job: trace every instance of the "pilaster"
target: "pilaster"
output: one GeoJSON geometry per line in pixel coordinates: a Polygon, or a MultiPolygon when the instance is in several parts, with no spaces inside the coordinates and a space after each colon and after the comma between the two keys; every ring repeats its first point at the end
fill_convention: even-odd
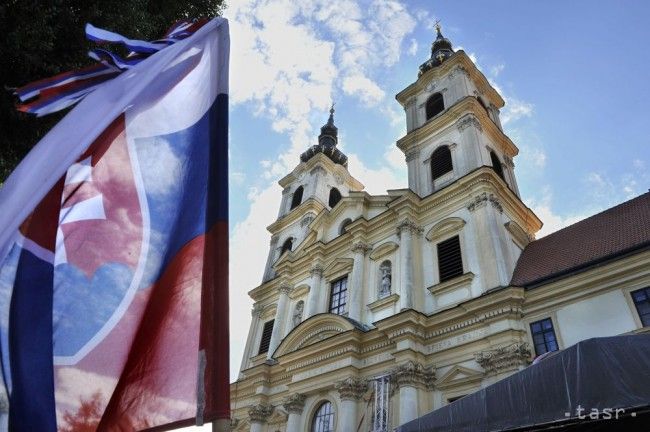
{"type": "Polygon", "coordinates": [[[367,391],[368,385],[366,380],[356,377],[350,377],[338,383],[335,386],[339,393],[341,401],[341,414],[339,423],[341,432],[357,432],[357,402],[363,395],[367,391]]]}
{"type": "Polygon", "coordinates": [[[283,406],[289,415],[287,424],[287,428],[286,432],[301,432],[301,418],[305,403],[306,396],[304,394],[294,393],[284,400],[283,406]]]}
{"type": "Polygon", "coordinates": [[[400,284],[400,295],[401,309],[412,309],[414,306],[414,264],[413,241],[413,235],[422,235],[423,229],[409,219],[404,219],[397,227],[397,234],[400,240],[399,256],[401,273],[400,284]]]}
{"type": "Polygon", "coordinates": [[[365,270],[365,254],[372,249],[363,241],[359,241],[354,243],[351,249],[354,255],[354,260],[351,278],[351,283],[349,287],[350,303],[348,311],[349,311],[349,317],[358,321],[361,321],[361,313],[363,301],[364,276],[365,270]]]}
{"type": "Polygon", "coordinates": [[[251,424],[250,432],[263,432],[264,426],[269,418],[273,412],[274,406],[267,404],[259,404],[249,408],[248,412],[249,416],[250,426],[251,424]]]}
{"type": "Polygon", "coordinates": [[[321,299],[322,295],[321,282],[323,271],[323,267],[318,263],[314,263],[310,271],[311,277],[311,285],[308,297],[308,301],[305,319],[306,319],[325,310],[321,308],[321,299]]]}
{"type": "Polygon", "coordinates": [[[279,296],[274,324],[267,354],[267,358],[271,359],[274,352],[280,343],[283,333],[284,325],[287,319],[288,312],[287,309],[289,299],[289,295],[293,288],[287,285],[283,285],[278,288],[279,296]]]}

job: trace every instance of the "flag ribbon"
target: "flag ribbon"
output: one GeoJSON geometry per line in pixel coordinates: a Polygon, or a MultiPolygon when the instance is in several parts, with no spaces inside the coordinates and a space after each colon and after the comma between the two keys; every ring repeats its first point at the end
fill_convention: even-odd
{"type": "Polygon", "coordinates": [[[130,53],[124,58],[103,48],[95,48],[88,52],[89,57],[98,62],[90,66],[63,73],[27,84],[15,90],[15,94],[21,102],[16,106],[19,111],[34,114],[39,117],[67,108],[77,103],[103,83],[132,68],[153,54],[171,45],[192,35],[208,21],[204,19],[178,21],[169,29],[161,39],[150,41],[133,40],[116,33],[87,24],[85,28],[86,38],[90,41],[102,45],[109,45],[114,44],[123,45],[130,53]]]}

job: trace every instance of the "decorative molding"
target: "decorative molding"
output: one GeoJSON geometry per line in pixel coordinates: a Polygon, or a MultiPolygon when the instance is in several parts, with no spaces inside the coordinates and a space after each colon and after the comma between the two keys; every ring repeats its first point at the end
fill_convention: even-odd
{"type": "Polygon", "coordinates": [[[507,231],[512,235],[514,240],[519,243],[522,249],[530,243],[534,238],[531,234],[526,233],[517,223],[513,221],[508,221],[504,225],[507,231]]]}
{"type": "Polygon", "coordinates": [[[258,303],[255,303],[251,311],[251,314],[253,318],[257,317],[258,318],[262,315],[264,308],[264,306],[258,303]]]}
{"type": "Polygon", "coordinates": [[[430,293],[434,295],[440,295],[458,288],[464,287],[470,285],[475,275],[471,272],[467,272],[450,280],[440,283],[434,285],[427,288],[430,293]]]}
{"type": "Polygon", "coordinates": [[[324,268],[323,272],[323,276],[328,280],[341,276],[351,272],[353,267],[353,262],[354,262],[352,258],[337,258],[324,268]]]}
{"type": "Polygon", "coordinates": [[[473,211],[482,207],[486,206],[488,202],[491,204],[501,213],[503,212],[503,208],[501,204],[497,198],[492,194],[488,194],[484,192],[476,197],[467,205],[467,210],[473,211]]]}
{"type": "Polygon", "coordinates": [[[455,76],[460,74],[462,75],[469,76],[469,74],[467,70],[464,66],[460,65],[458,65],[450,71],[448,75],[450,79],[454,78],[455,76]]]}
{"type": "Polygon", "coordinates": [[[388,306],[390,306],[398,302],[400,297],[398,294],[395,293],[381,299],[375,301],[367,305],[371,311],[375,312],[388,306]]]}
{"type": "Polygon", "coordinates": [[[249,414],[250,422],[266,423],[268,418],[270,417],[273,412],[274,408],[272,405],[266,404],[259,404],[249,408],[248,413],[249,414]]]}
{"type": "Polygon", "coordinates": [[[512,158],[506,155],[503,155],[504,163],[510,167],[510,168],[514,168],[515,166],[515,165],[512,158]]]}
{"type": "Polygon", "coordinates": [[[368,389],[368,384],[366,380],[358,377],[350,377],[338,382],[335,386],[336,390],[338,390],[341,400],[359,400],[368,389]]]}
{"type": "Polygon", "coordinates": [[[425,237],[428,241],[432,241],[439,238],[447,236],[447,235],[460,232],[466,223],[462,218],[455,217],[451,217],[441,221],[433,226],[427,233],[425,237]]]}
{"type": "Polygon", "coordinates": [[[495,349],[479,352],[474,355],[476,362],[485,370],[487,374],[496,374],[528,365],[531,354],[528,342],[520,342],[509,345],[495,348],[495,349]]]}
{"type": "Polygon", "coordinates": [[[429,92],[433,92],[436,88],[436,86],[437,86],[435,81],[430,81],[424,88],[425,91],[429,92]]]}
{"type": "Polygon", "coordinates": [[[305,394],[295,393],[284,399],[283,406],[288,413],[298,414],[302,414],[304,407],[306,398],[305,394]]]}
{"type": "Polygon", "coordinates": [[[416,102],[416,98],[414,97],[410,97],[412,98],[408,99],[404,105],[404,109],[409,108],[415,104],[416,102]]]}
{"type": "Polygon", "coordinates": [[[290,298],[294,300],[299,299],[305,296],[310,290],[310,286],[306,284],[302,284],[294,288],[290,295],[290,298]]]}
{"type": "Polygon", "coordinates": [[[309,225],[314,219],[313,215],[310,214],[303,218],[300,223],[301,228],[303,228],[309,225]]]}
{"type": "Polygon", "coordinates": [[[317,276],[322,277],[324,269],[323,268],[320,264],[315,264],[311,267],[310,271],[310,275],[313,276],[317,276]]]}
{"type": "Polygon", "coordinates": [[[479,371],[462,366],[458,364],[454,366],[439,379],[436,382],[436,388],[440,390],[445,390],[467,384],[479,384],[483,378],[483,373],[479,371]]]}
{"type": "Polygon", "coordinates": [[[409,162],[419,157],[420,155],[420,150],[418,149],[412,149],[406,153],[405,158],[406,162],[409,162]]]}
{"type": "Polygon", "coordinates": [[[405,219],[399,223],[397,227],[397,236],[401,236],[402,231],[406,230],[410,232],[411,234],[416,235],[421,235],[423,232],[423,228],[419,226],[409,219],[405,219]]]}
{"type": "Polygon", "coordinates": [[[478,118],[471,114],[467,114],[460,119],[457,123],[457,129],[461,132],[468,127],[472,126],[482,132],[483,131],[482,127],[478,118]]]}
{"type": "Polygon", "coordinates": [[[290,285],[286,285],[282,284],[278,289],[279,294],[285,294],[288,296],[290,295],[293,289],[290,285]]]}
{"type": "Polygon", "coordinates": [[[364,255],[372,249],[369,245],[361,241],[354,243],[351,249],[353,253],[361,253],[364,255]]]}
{"type": "Polygon", "coordinates": [[[425,367],[417,362],[410,360],[396,368],[391,373],[391,380],[395,385],[396,389],[403,386],[408,386],[424,388],[427,390],[434,390],[435,372],[433,366],[425,367]]]}
{"type": "Polygon", "coordinates": [[[376,247],[375,246],[369,256],[373,260],[378,260],[383,258],[387,256],[393,252],[399,247],[397,243],[390,241],[388,241],[376,247]]]}

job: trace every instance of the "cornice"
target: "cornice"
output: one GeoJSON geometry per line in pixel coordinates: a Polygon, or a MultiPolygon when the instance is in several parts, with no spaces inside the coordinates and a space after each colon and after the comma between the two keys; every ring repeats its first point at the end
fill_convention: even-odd
{"type": "Polygon", "coordinates": [[[462,130],[466,124],[478,125],[480,132],[484,133],[490,136],[495,143],[498,144],[505,155],[511,158],[516,156],[519,151],[517,147],[512,141],[491,119],[474,96],[466,96],[455,103],[439,115],[427,121],[421,126],[412,130],[397,141],[397,147],[404,152],[405,155],[418,149],[421,144],[428,138],[434,135],[442,133],[446,128],[456,127],[462,130]]]}
{"type": "Polygon", "coordinates": [[[310,197],[298,206],[282,217],[278,219],[267,227],[267,230],[273,235],[275,235],[285,228],[301,220],[306,214],[311,213],[315,216],[322,212],[326,207],[319,201],[312,197],[310,197]]]}
{"type": "Polygon", "coordinates": [[[470,77],[486,95],[487,99],[500,110],[505,104],[505,102],[495,89],[491,85],[484,75],[478,69],[463,50],[455,51],[453,56],[446,60],[443,64],[424,73],[413,83],[400,92],[395,96],[396,100],[405,108],[411,98],[424,90],[431,81],[440,79],[449,74],[451,77],[459,68],[470,77]]]}
{"type": "Polygon", "coordinates": [[[350,186],[352,190],[360,190],[364,189],[364,185],[354,178],[345,167],[335,163],[324,154],[320,153],[315,155],[306,162],[301,162],[295,167],[293,171],[278,181],[280,187],[284,188],[296,180],[297,180],[301,173],[310,171],[317,166],[321,166],[327,171],[341,175],[350,186]]]}

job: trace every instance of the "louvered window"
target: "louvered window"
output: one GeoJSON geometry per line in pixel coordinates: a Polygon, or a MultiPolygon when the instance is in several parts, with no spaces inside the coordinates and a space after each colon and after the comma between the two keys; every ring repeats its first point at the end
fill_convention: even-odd
{"type": "Polygon", "coordinates": [[[490,154],[492,164],[494,169],[498,176],[505,180],[502,165],[498,157],[494,152],[495,151],[491,151],[490,154]]]}
{"type": "Polygon", "coordinates": [[[426,119],[428,120],[440,113],[444,110],[444,102],[443,97],[441,93],[435,93],[427,100],[426,105],[426,119]]]}
{"type": "Polygon", "coordinates": [[[448,146],[442,146],[434,151],[431,157],[431,168],[432,180],[436,180],[436,179],[441,177],[447,173],[453,170],[451,152],[448,146]]]}
{"type": "Polygon", "coordinates": [[[459,237],[456,236],[437,244],[437,250],[440,281],[441,283],[454,278],[463,274],[463,267],[460,244],[459,237]]]}
{"type": "Polygon", "coordinates": [[[262,354],[268,352],[269,347],[272,333],[274,324],[274,320],[270,320],[265,323],[263,328],[262,337],[260,343],[259,350],[258,354],[262,354]]]}
{"type": "Polygon", "coordinates": [[[330,306],[329,311],[332,313],[341,315],[345,313],[346,309],[347,295],[347,276],[333,282],[331,285],[330,302],[330,306]]]}

